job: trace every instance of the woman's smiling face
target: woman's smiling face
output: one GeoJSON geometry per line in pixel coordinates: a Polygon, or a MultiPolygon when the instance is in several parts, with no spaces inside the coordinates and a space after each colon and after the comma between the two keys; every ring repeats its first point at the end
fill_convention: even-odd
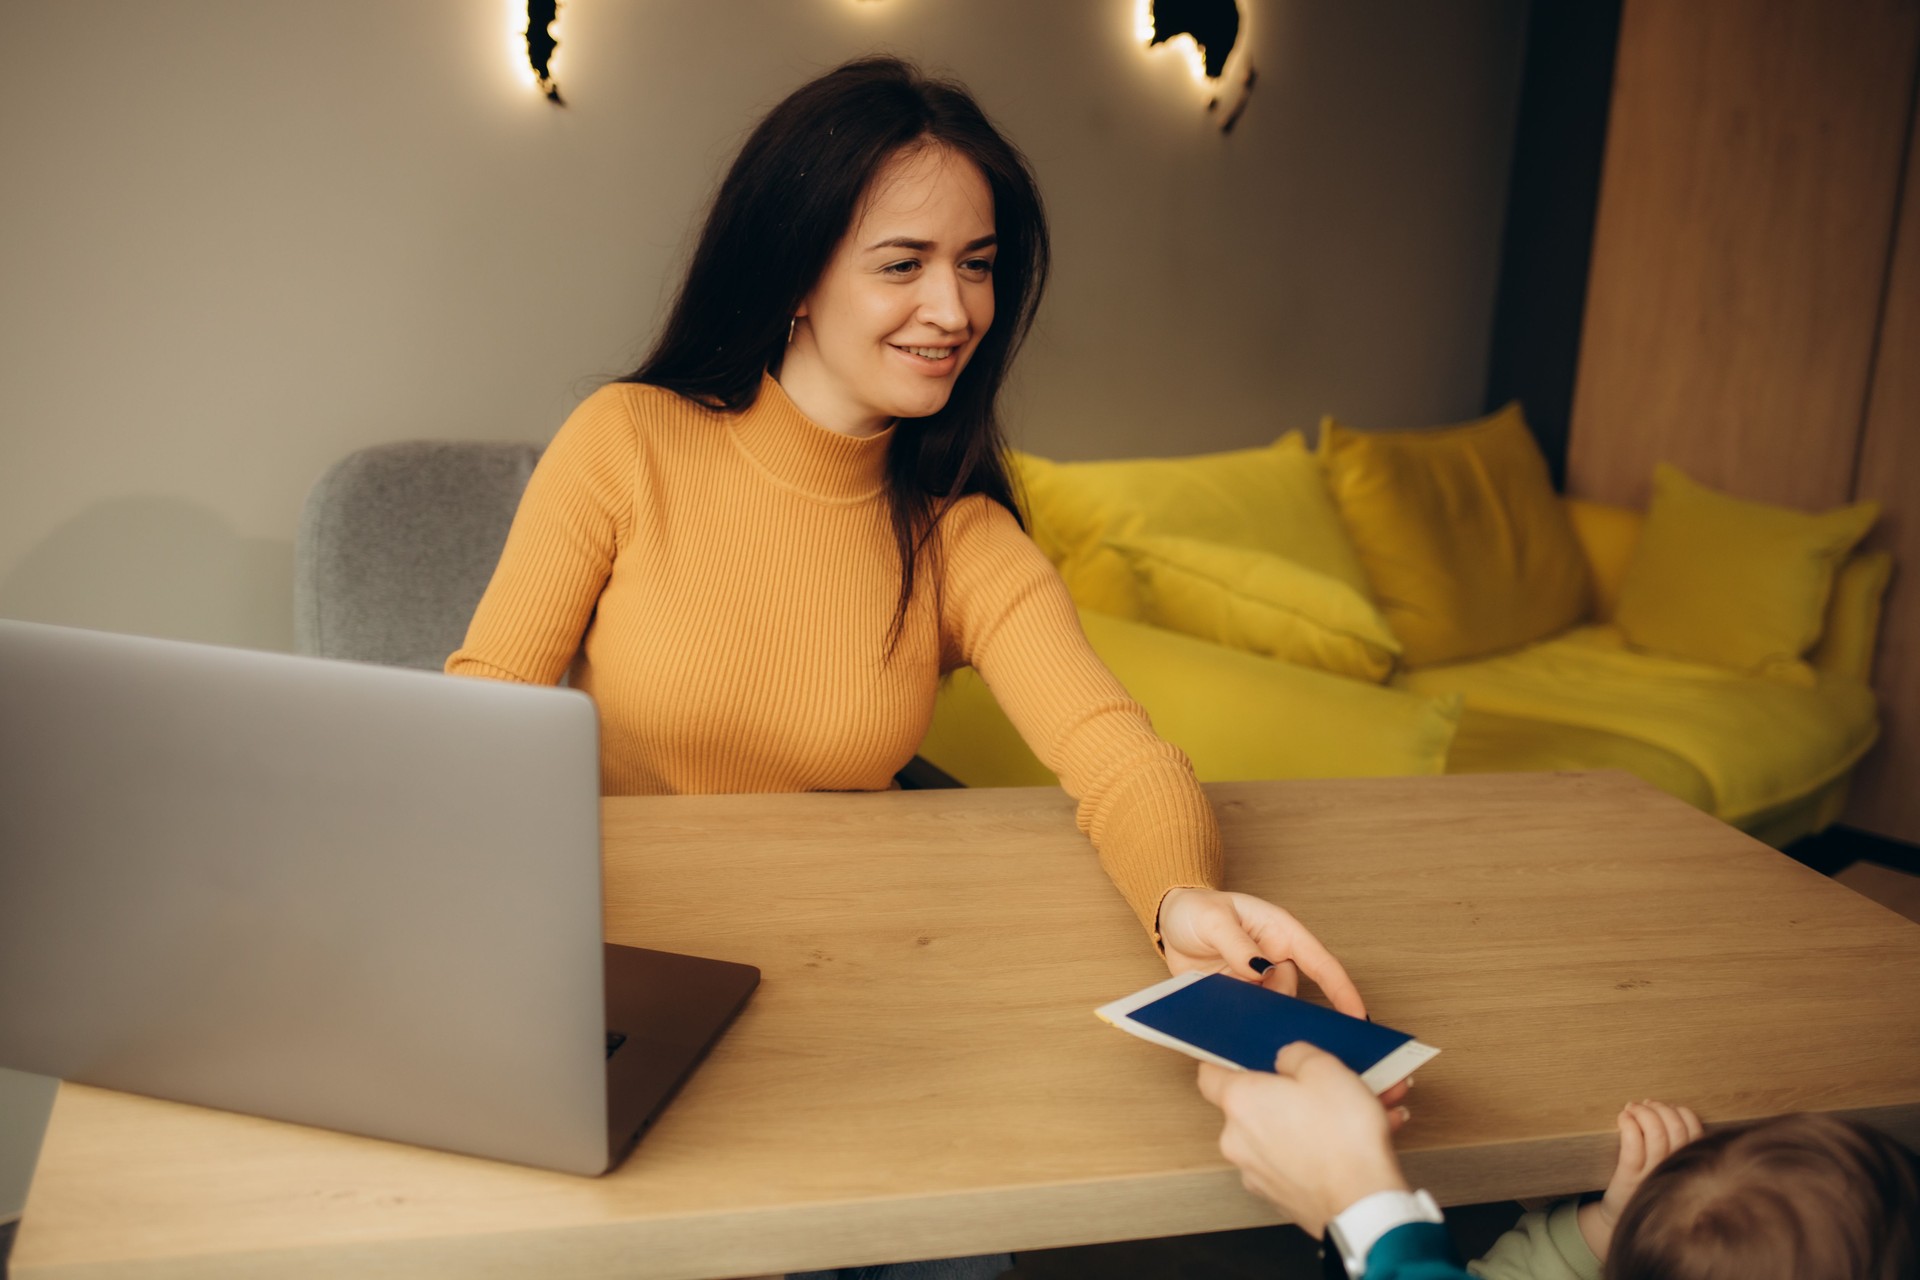
{"type": "Polygon", "coordinates": [[[921,146],[898,153],[879,170],[849,230],[801,307],[778,379],[796,405],[822,426],[857,437],[877,433],[895,419],[925,417],[944,407],[958,377],[994,318],[994,211],[990,186],[974,163],[942,146],[921,146]]]}

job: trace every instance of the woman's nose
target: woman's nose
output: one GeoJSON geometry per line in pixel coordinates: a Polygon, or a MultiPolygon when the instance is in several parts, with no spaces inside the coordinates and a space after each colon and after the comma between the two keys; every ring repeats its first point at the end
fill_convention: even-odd
{"type": "Polygon", "coordinates": [[[967,327],[968,319],[961,292],[960,281],[955,273],[927,272],[923,279],[923,291],[920,298],[917,318],[946,332],[960,331],[967,327]]]}

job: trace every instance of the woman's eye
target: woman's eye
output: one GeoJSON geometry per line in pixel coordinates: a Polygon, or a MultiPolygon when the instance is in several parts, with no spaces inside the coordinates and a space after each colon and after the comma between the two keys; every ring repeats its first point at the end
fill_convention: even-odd
{"type": "Polygon", "coordinates": [[[962,263],[962,269],[977,275],[986,275],[991,273],[994,264],[992,259],[984,258],[975,258],[962,263]]]}
{"type": "Polygon", "coordinates": [[[912,259],[887,265],[882,268],[883,273],[892,275],[901,276],[909,275],[918,270],[920,264],[912,259]]]}

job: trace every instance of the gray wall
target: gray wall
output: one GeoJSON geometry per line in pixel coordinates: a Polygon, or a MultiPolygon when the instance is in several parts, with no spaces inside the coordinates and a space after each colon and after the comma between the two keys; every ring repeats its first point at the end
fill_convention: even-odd
{"type": "Polygon", "coordinates": [[[7,9],[9,66],[0,97],[0,615],[276,648],[290,645],[291,536],[304,489],[331,460],[365,443],[422,436],[544,440],[594,381],[635,362],[661,312],[694,221],[722,166],[758,113],[803,78],[857,52],[889,48],[962,76],[1034,161],[1055,218],[1057,282],[1009,404],[1017,443],[1065,458],[1190,452],[1258,442],[1335,410],[1367,426],[1417,425],[1471,414],[1482,392],[1525,0],[1241,0],[1260,84],[1236,132],[1222,137],[1179,53],[1138,46],[1133,0],[567,0],[560,28],[563,112],[516,79],[502,0],[62,0],[7,9]]]}

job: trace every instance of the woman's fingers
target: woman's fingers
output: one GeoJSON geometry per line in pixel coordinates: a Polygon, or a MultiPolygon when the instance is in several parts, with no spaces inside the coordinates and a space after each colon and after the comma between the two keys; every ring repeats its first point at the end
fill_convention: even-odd
{"type": "Polygon", "coordinates": [[[1335,1008],[1352,1016],[1366,1017],[1365,1007],[1352,980],[1336,958],[1297,919],[1277,906],[1250,895],[1199,889],[1176,888],[1163,898],[1158,920],[1170,967],[1177,971],[1205,966],[1210,960],[1224,961],[1234,975],[1291,995],[1297,992],[1301,975],[1316,983],[1335,1008]]]}
{"type": "Polygon", "coordinates": [[[1261,983],[1267,988],[1289,996],[1296,996],[1299,988],[1299,970],[1292,960],[1284,960],[1271,967],[1261,979],[1261,983]]]}
{"type": "Polygon", "coordinates": [[[1356,987],[1342,965],[1297,918],[1277,907],[1260,899],[1234,895],[1244,920],[1258,942],[1270,950],[1283,950],[1297,964],[1299,971],[1316,984],[1337,1010],[1355,1017],[1366,1017],[1365,1006],[1356,987]],[[1282,940],[1280,946],[1269,940],[1276,935],[1282,940]]]}
{"type": "Polygon", "coordinates": [[[1301,971],[1316,984],[1336,1009],[1351,1016],[1363,1018],[1367,1017],[1364,1003],[1355,985],[1338,960],[1302,925],[1295,920],[1292,957],[1301,971]]]}

